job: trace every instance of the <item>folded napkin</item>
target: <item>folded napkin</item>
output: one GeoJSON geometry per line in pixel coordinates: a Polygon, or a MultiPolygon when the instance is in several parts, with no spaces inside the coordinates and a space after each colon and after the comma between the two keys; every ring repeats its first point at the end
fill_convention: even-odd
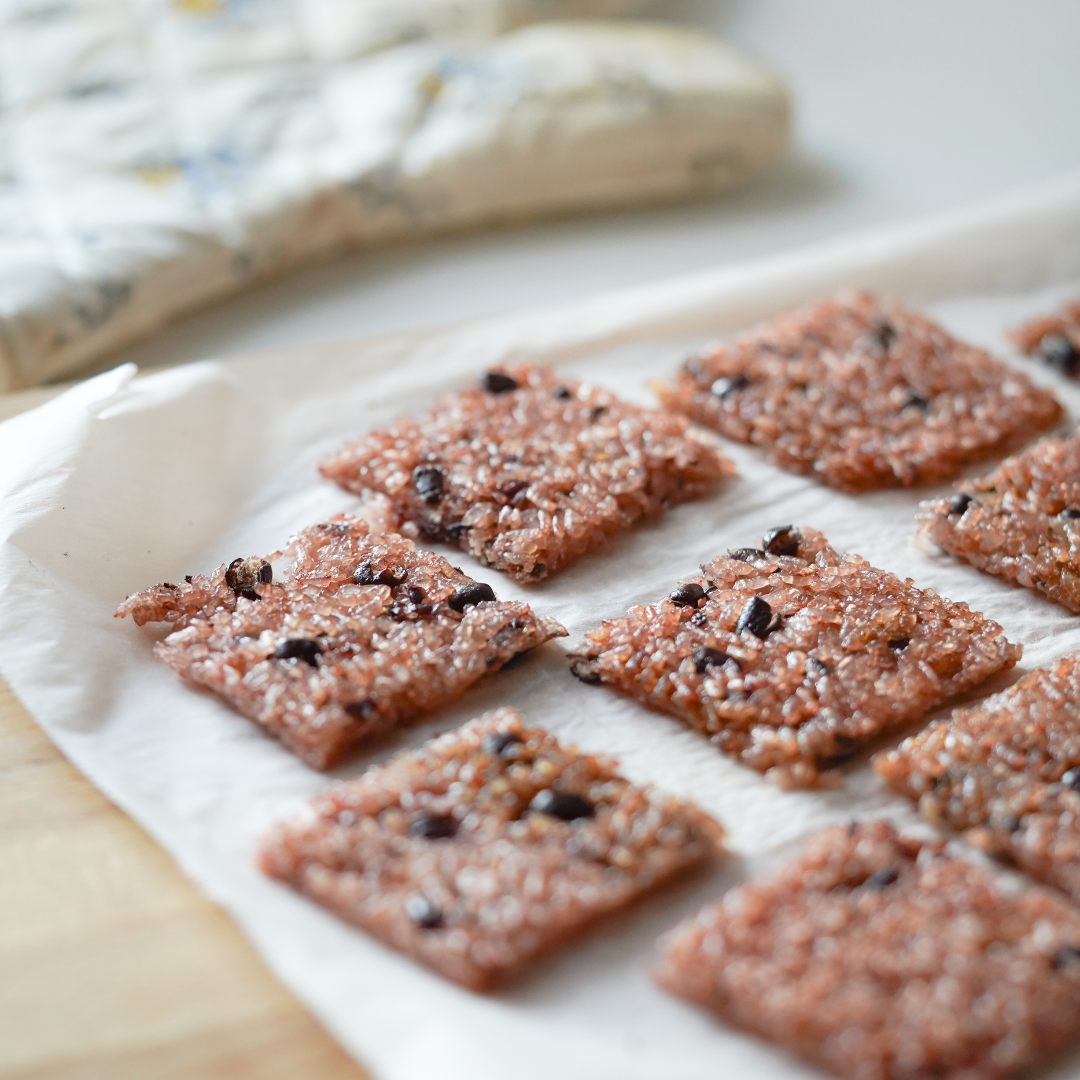
{"type": "Polygon", "coordinates": [[[542,15],[623,14],[644,8],[646,0],[258,0],[118,0],[50,5],[26,1],[0,7],[0,391],[67,375],[187,310],[315,258],[408,236],[499,219],[687,196],[721,189],[753,173],[782,153],[787,138],[788,98],[775,77],[705,34],[647,24],[580,20],[520,26],[542,15]]]}

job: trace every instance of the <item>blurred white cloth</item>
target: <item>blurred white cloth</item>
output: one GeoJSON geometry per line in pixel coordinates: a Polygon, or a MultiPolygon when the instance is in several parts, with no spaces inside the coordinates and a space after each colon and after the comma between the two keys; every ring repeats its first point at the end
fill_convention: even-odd
{"type": "Polygon", "coordinates": [[[68,375],[184,311],[313,258],[386,240],[474,223],[547,212],[682,197],[722,188],[756,171],[783,151],[788,129],[787,95],[776,78],[706,35],[645,24],[578,21],[514,28],[540,17],[625,14],[643,11],[647,0],[272,0],[0,0],[0,391],[68,375]]]}

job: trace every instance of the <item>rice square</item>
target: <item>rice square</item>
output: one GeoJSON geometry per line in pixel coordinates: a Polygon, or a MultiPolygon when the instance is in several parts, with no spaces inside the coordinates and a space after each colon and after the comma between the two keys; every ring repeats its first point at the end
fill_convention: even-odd
{"type": "Polygon", "coordinates": [[[925,843],[899,834],[884,821],[831,827],[810,840],[803,852],[768,878],[745,885],[686,921],[663,940],[658,980],[667,990],[713,1011],[722,1018],[840,1076],[860,1080],[992,1080],[1044,1060],[1074,1041],[1080,1018],[1080,913],[1048,890],[1033,888],[1011,893],[990,871],[945,853],[943,843],[925,843]]]}
{"type": "Polygon", "coordinates": [[[1079,653],[1059,660],[1049,669],[1035,670],[1011,687],[970,708],[958,709],[949,717],[874,759],[874,767],[893,788],[917,801],[920,810],[930,822],[962,832],[967,841],[990,854],[1005,857],[1036,878],[1054,885],[1080,902],[1080,657],[1079,653]]]}
{"type": "Polygon", "coordinates": [[[1080,434],[1064,438],[1047,438],[1002,463],[997,469],[976,480],[959,483],[952,497],[922,503],[917,518],[921,537],[984,571],[1040,593],[1074,612],[1080,612],[1080,434]]]}
{"type": "Polygon", "coordinates": [[[690,358],[670,383],[656,386],[663,404],[734,440],[764,447],[771,463],[797,474],[808,474],[835,488],[852,492],[873,488],[927,484],[955,476],[966,464],[1001,451],[1057,422],[1062,410],[1054,397],[981,349],[959,341],[934,322],[898,304],[884,303],[866,292],[845,293],[778,318],[705,355],[690,358]]]}
{"type": "Polygon", "coordinates": [[[784,786],[808,786],[819,781],[820,771],[1017,662],[1023,649],[1007,641],[1000,626],[966,607],[876,568],[859,556],[839,554],[814,530],[782,526],[765,535],[764,549],[738,549],[715,559],[666,597],[586,634],[583,647],[572,655],[572,671],[587,682],[600,682],[678,718],[709,737],[718,748],[784,786]]]}
{"type": "Polygon", "coordinates": [[[417,550],[412,541],[393,534],[375,534],[361,518],[341,518],[305,529],[294,538],[288,551],[296,560],[282,581],[274,582],[272,564],[282,554],[237,561],[208,575],[191,576],[181,585],[165,582],[126,599],[116,616],[131,615],[139,626],[149,621],[171,622],[174,630],[154,648],[157,655],[185,678],[219,694],[242,714],[258,722],[313,768],[328,769],[356,743],[374,739],[417,716],[455,700],[473,683],[517,655],[567,631],[555,620],[536,616],[523,601],[497,601],[490,586],[472,580],[437,554],[417,550]]]}
{"type": "Polygon", "coordinates": [[[617,774],[615,762],[578,753],[539,728],[528,728],[517,711],[503,707],[350,780],[333,786],[314,801],[305,819],[278,828],[262,843],[261,868],[394,948],[464,986],[481,991],[517,973],[566,938],[682,872],[713,858],[722,847],[723,830],[715,821],[691,805],[633,785],[617,774]]]}
{"type": "Polygon", "coordinates": [[[1080,299],[1063,306],[1058,313],[1034,319],[1012,331],[1009,336],[1015,345],[1026,355],[1038,354],[1049,367],[1074,378],[1080,376],[1080,299]]]}
{"type": "Polygon", "coordinates": [[[479,388],[446,396],[420,417],[403,417],[388,429],[373,432],[322,462],[322,475],[354,493],[381,492],[390,498],[403,520],[422,538],[456,544],[482,562],[520,581],[536,581],[551,575],[612,535],[681,502],[700,497],[734,474],[734,466],[715,448],[690,435],[686,418],[629,405],[605,390],[566,377],[548,369],[520,365],[487,372],[479,388]]]}

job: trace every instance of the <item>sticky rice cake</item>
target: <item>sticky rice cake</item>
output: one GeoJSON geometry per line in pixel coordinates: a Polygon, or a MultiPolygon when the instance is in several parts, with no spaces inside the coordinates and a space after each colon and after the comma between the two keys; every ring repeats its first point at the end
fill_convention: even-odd
{"type": "Polygon", "coordinates": [[[829,828],[808,842],[803,852],[771,876],[739,888],[685,922],[664,940],[658,978],[663,987],[819,1066],[850,1080],[994,1080],[1044,1060],[1074,1041],[1080,1020],[1080,913],[1051,891],[1033,887],[1011,892],[986,869],[945,853],[943,843],[926,843],[897,834],[890,825],[879,821],[829,828]]]}
{"type": "Polygon", "coordinates": [[[393,534],[372,534],[366,521],[346,517],[303,530],[290,545],[294,564],[281,581],[274,581],[270,560],[237,560],[207,576],[192,576],[182,584],[163,583],[126,599],[116,615],[131,615],[139,625],[152,621],[172,622],[173,631],[154,648],[158,656],[189,681],[218,693],[237,710],[262,725],[313,768],[328,769],[354,744],[375,738],[415,717],[457,699],[474,682],[520,653],[567,632],[554,620],[536,616],[523,601],[498,601],[490,586],[474,581],[435,553],[417,550],[412,541],[393,534]]]}
{"type": "Polygon", "coordinates": [[[1036,878],[1056,886],[1080,902],[1080,654],[1057,660],[1050,668],[1033,671],[1011,687],[971,707],[957,710],[948,718],[905,740],[897,749],[875,756],[874,767],[892,787],[916,801],[925,817],[937,825],[962,832],[966,840],[986,852],[1004,857],[1036,878]]]}
{"type": "Polygon", "coordinates": [[[967,464],[1002,451],[1056,423],[1062,412],[1054,397],[982,349],[960,342],[936,323],[896,303],[884,303],[867,293],[846,293],[780,317],[712,351],[690,358],[671,381],[656,387],[662,403],[731,439],[764,447],[770,463],[846,491],[933,483],[953,477],[967,464]]]}
{"type": "Polygon", "coordinates": [[[954,496],[922,503],[917,518],[920,537],[982,570],[1042,594],[1073,612],[1080,612],[1080,434],[1065,438],[1045,438],[983,477],[958,484],[954,496]]]}
{"type": "Polygon", "coordinates": [[[615,534],[676,504],[710,493],[735,470],[716,448],[692,436],[684,417],[639,408],[596,386],[576,381],[549,369],[520,365],[487,372],[478,388],[445,396],[420,417],[403,417],[388,429],[373,432],[322,462],[322,474],[353,493],[382,492],[392,500],[404,523],[421,537],[457,545],[483,563],[503,571],[518,581],[537,581],[552,574],[615,534]]]}
{"type": "Polygon", "coordinates": [[[612,761],[578,753],[541,729],[527,726],[518,712],[504,707],[365,772],[360,778],[335,785],[315,800],[304,819],[278,828],[262,843],[261,868],[378,938],[467,988],[486,989],[517,973],[571,935],[682,872],[716,856],[722,844],[722,828],[695,807],[624,780],[612,761]]]}
{"type": "Polygon", "coordinates": [[[885,733],[902,728],[949,699],[1015,663],[1023,649],[1007,641],[1000,626],[966,607],[876,568],[858,556],[839,554],[814,530],[782,526],[766,535],[763,549],[737,549],[713,560],[664,598],[590,631],[571,659],[572,671],[586,681],[604,684],[674,716],[709,737],[719,748],[786,787],[818,783],[820,770],[838,762],[885,733]]]}

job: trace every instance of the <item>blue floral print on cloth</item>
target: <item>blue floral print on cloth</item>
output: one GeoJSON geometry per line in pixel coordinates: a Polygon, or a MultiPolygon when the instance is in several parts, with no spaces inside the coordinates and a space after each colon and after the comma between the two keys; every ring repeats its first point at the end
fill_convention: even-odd
{"type": "Polygon", "coordinates": [[[540,18],[641,14],[649,0],[57,0],[0,0],[0,390],[30,385],[73,372],[188,310],[313,259],[405,236],[536,213],[681,197],[719,189],[760,169],[783,150],[787,137],[787,94],[774,76],[703,34],[639,23],[578,20],[523,26],[540,18]]]}

